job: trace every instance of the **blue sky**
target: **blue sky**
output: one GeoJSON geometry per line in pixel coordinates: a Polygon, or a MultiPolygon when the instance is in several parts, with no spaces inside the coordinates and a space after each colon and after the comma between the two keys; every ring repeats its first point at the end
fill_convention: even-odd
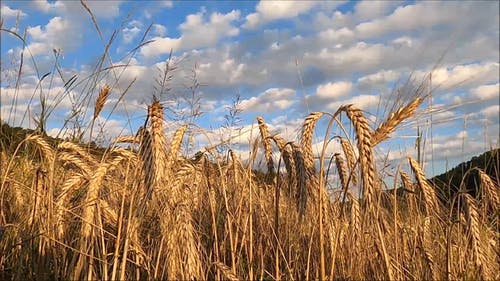
{"type": "MultiPolygon", "coordinates": [[[[203,114],[194,121],[204,132],[193,132],[192,140],[197,147],[216,144],[231,134],[239,133],[239,137],[233,140],[235,147],[245,155],[249,137],[257,134],[254,125],[256,116],[262,115],[270,125],[272,131],[296,141],[298,129],[309,112],[316,111],[335,112],[340,105],[352,103],[363,108],[375,129],[395,102],[395,89],[405,83],[410,75],[420,82],[432,69],[432,102],[428,99],[415,117],[402,124],[390,140],[380,145],[375,151],[381,160],[388,156],[394,166],[408,155],[415,156],[414,143],[418,126],[427,138],[426,155],[428,172],[433,174],[492,147],[498,147],[499,125],[499,1],[456,1],[305,1],[301,2],[281,1],[184,1],[88,1],[87,5],[94,15],[102,34],[101,39],[88,13],[78,1],[1,1],[2,28],[26,35],[26,47],[16,38],[3,30],[1,34],[2,93],[1,116],[3,121],[26,127],[35,127],[32,117],[40,112],[38,81],[46,73],[51,73],[42,82],[42,93],[54,107],[48,123],[49,134],[58,134],[75,106],[87,113],[80,121],[85,125],[90,124],[93,103],[100,87],[106,83],[113,86],[112,92],[97,125],[104,132],[103,139],[132,133],[144,122],[147,106],[151,101],[159,72],[173,49],[172,64],[177,66],[169,85],[171,91],[162,97],[165,106],[179,110],[187,110],[186,102],[178,102],[190,95],[189,86],[194,71],[201,86],[196,92],[203,114]],[[233,128],[221,128],[226,122],[224,117],[235,96],[240,95],[241,121],[233,128]],[[116,66],[95,76],[93,71],[114,31],[116,35],[102,67],[116,66]],[[62,86],[75,74],[79,83],[67,93],[62,86]],[[24,55],[21,82],[16,89],[16,79],[23,51],[24,55]],[[59,51],[57,61],[61,74],[56,73],[54,49],[59,51]],[[142,36],[151,43],[139,47],[142,36]],[[123,92],[135,78],[134,83],[120,99],[123,92]]],[[[316,146],[320,147],[327,119],[318,124],[316,146]]],[[[170,134],[179,124],[172,119],[165,124],[170,134]]],[[[332,144],[328,151],[332,153],[338,150],[338,144],[332,144]]],[[[340,129],[336,128],[333,134],[340,134],[340,129]]],[[[408,97],[398,102],[410,102],[408,97]]]]}

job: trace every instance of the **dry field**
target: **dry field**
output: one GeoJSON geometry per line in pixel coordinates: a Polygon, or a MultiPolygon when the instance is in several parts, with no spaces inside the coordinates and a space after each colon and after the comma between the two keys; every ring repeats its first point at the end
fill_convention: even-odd
{"type": "MultiPolygon", "coordinates": [[[[230,149],[222,156],[212,149],[206,149],[188,159],[182,156],[181,148],[188,125],[180,126],[174,133],[164,130],[164,111],[160,102],[154,101],[149,105],[145,126],[134,135],[120,137],[106,149],[96,151],[85,144],[59,140],[54,143],[42,134],[29,134],[11,150],[7,139],[1,142],[0,236],[0,279],[63,280],[306,280],[432,280],[500,280],[499,223],[500,193],[498,183],[481,170],[476,197],[460,191],[444,202],[424,174],[418,161],[410,157],[394,176],[382,173],[374,152],[377,145],[387,140],[402,122],[416,114],[425,97],[415,96],[391,112],[379,126],[370,125],[364,113],[354,105],[341,106],[336,113],[313,112],[305,118],[298,140],[289,140],[270,133],[262,117],[257,118],[260,134],[251,145],[252,157],[244,160],[230,149]],[[312,142],[318,120],[329,121],[322,151],[315,158],[312,142]],[[266,172],[257,172],[252,168],[257,155],[263,155],[267,163],[266,172]],[[334,126],[342,127],[339,118],[349,122],[352,129],[334,135],[328,131],[334,126]],[[334,140],[343,148],[333,155],[327,155],[326,148],[334,140]],[[399,188],[388,192],[385,187],[387,181],[399,188]],[[339,188],[327,188],[333,179],[339,188]],[[352,190],[360,190],[361,196],[352,190]]],[[[98,116],[108,92],[103,88],[94,106],[94,119],[98,116]]],[[[477,188],[463,185],[460,190],[477,188]]]]}

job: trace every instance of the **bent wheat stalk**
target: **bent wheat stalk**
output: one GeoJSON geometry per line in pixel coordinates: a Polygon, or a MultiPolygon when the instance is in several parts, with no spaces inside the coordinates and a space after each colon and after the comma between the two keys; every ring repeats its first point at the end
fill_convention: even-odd
{"type": "Polygon", "coordinates": [[[407,105],[403,107],[400,107],[397,111],[390,113],[389,118],[381,124],[379,126],[374,132],[372,136],[371,145],[375,146],[379,143],[389,138],[389,136],[396,128],[401,122],[415,114],[417,108],[423,103],[423,99],[418,97],[411,102],[407,105]]]}

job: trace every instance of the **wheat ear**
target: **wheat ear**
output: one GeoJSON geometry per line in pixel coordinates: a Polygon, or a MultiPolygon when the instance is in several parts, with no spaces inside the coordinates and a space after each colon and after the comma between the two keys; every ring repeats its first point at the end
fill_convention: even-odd
{"type": "Polygon", "coordinates": [[[257,118],[259,129],[261,136],[262,144],[264,148],[265,157],[267,162],[268,173],[272,175],[275,173],[274,168],[274,164],[273,160],[272,155],[271,141],[269,137],[269,133],[267,125],[264,120],[263,117],[259,116],[257,118]]]}
{"type": "Polygon", "coordinates": [[[353,124],[355,129],[357,140],[357,144],[360,157],[360,161],[361,175],[363,183],[363,203],[365,207],[373,206],[373,203],[378,190],[378,186],[375,182],[375,167],[371,142],[371,132],[368,123],[361,110],[351,105],[345,105],[339,108],[338,112],[343,111],[345,112],[353,124]]]}
{"type": "Polygon", "coordinates": [[[379,143],[389,138],[389,136],[401,122],[410,117],[414,115],[417,109],[423,101],[423,99],[417,97],[411,102],[407,105],[403,107],[400,107],[397,111],[390,113],[389,118],[381,124],[379,126],[374,132],[372,136],[371,145],[375,146],[379,143]]]}
{"type": "Polygon", "coordinates": [[[28,142],[32,143],[38,147],[42,153],[42,155],[49,163],[53,163],[51,162],[54,161],[55,154],[52,148],[43,137],[37,134],[33,134],[26,137],[25,141],[28,142]]]}
{"type": "Polygon", "coordinates": [[[166,162],[167,160],[167,169],[173,166],[174,162],[177,160],[177,156],[179,152],[182,142],[185,133],[187,129],[187,125],[184,125],[179,128],[175,132],[171,142],[170,147],[169,153],[166,162]]]}
{"type": "Polygon", "coordinates": [[[295,162],[293,156],[293,149],[291,144],[287,144],[285,140],[281,137],[277,135],[274,136],[270,138],[273,139],[277,145],[283,159],[288,174],[289,184],[292,189],[295,189],[297,184],[297,172],[295,166],[295,162]]]}
{"type": "Polygon", "coordinates": [[[427,182],[425,175],[418,162],[410,157],[408,157],[409,163],[412,170],[415,175],[418,185],[422,192],[424,197],[425,207],[427,215],[431,215],[435,211],[437,211],[437,199],[434,188],[427,182]]]}
{"type": "Polygon", "coordinates": [[[149,130],[143,130],[140,153],[141,157],[143,160],[143,172],[145,174],[148,198],[150,198],[152,194],[163,188],[162,182],[165,178],[167,170],[166,149],[166,139],[163,130],[164,114],[163,107],[158,100],[154,100],[148,108],[148,118],[150,121],[150,126],[149,130]]]}
{"type": "Polygon", "coordinates": [[[479,269],[482,280],[492,280],[491,275],[488,269],[487,256],[483,247],[486,245],[482,243],[480,233],[480,223],[478,210],[477,205],[471,195],[464,193],[466,194],[462,194],[464,201],[464,207],[465,215],[467,223],[467,227],[470,237],[469,243],[470,243],[474,261],[475,266],[479,269]]]}
{"type": "Polygon", "coordinates": [[[349,174],[352,182],[355,186],[357,183],[357,177],[355,173],[357,158],[356,154],[355,153],[350,141],[346,138],[341,137],[340,140],[343,151],[346,157],[350,173],[349,174]]]}
{"type": "Polygon", "coordinates": [[[318,120],[323,116],[323,112],[313,112],[308,115],[305,120],[302,126],[302,130],[300,143],[304,157],[304,162],[306,169],[310,172],[314,173],[315,169],[314,168],[314,162],[312,144],[314,129],[318,120]]]}
{"type": "Polygon", "coordinates": [[[110,92],[110,88],[109,85],[106,84],[100,91],[95,103],[93,119],[96,119],[99,114],[103,108],[108,96],[109,96],[110,92]]]}
{"type": "Polygon", "coordinates": [[[481,170],[479,170],[479,174],[482,187],[483,190],[486,196],[491,203],[491,205],[495,207],[497,212],[499,207],[500,209],[500,201],[499,188],[485,172],[481,170]]]}
{"type": "Polygon", "coordinates": [[[344,161],[340,153],[335,153],[334,155],[335,161],[339,176],[341,184],[343,190],[346,191],[348,187],[347,178],[348,180],[348,175],[346,166],[344,161]]]}

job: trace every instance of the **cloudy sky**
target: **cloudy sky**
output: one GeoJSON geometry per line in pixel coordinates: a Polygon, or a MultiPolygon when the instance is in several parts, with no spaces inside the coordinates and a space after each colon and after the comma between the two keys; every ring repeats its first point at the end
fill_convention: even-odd
{"type": "MultiPolygon", "coordinates": [[[[69,129],[76,123],[89,127],[93,112],[93,104],[100,89],[106,82],[112,86],[111,94],[95,125],[106,132],[105,138],[133,132],[144,122],[148,105],[156,95],[167,108],[167,129],[170,133],[181,122],[195,122],[199,128],[191,139],[198,146],[217,144],[222,136],[240,133],[233,143],[243,152],[250,136],[255,136],[255,116],[262,115],[273,131],[296,141],[299,127],[309,112],[320,111],[334,113],[340,105],[352,103],[364,110],[374,129],[393,107],[410,101],[412,93],[403,85],[425,83],[432,92],[415,117],[402,124],[400,129],[376,149],[379,159],[390,159],[395,166],[407,155],[415,156],[414,145],[418,127],[426,140],[427,172],[433,174],[498,145],[499,125],[499,1],[348,1],[260,1],[221,2],[171,1],[88,1],[85,8],[79,1],[1,1],[1,119],[10,124],[33,128],[41,110],[41,96],[45,101],[48,117],[47,131],[55,136],[62,128],[69,129]],[[160,85],[166,65],[169,69],[167,86],[160,85]],[[235,103],[239,111],[233,119],[229,108],[235,103]],[[192,108],[203,114],[191,117],[192,108]]],[[[319,122],[315,142],[319,148],[328,119],[319,122]]],[[[334,152],[339,148],[335,142],[327,151],[334,152]]],[[[352,130],[345,121],[345,129],[352,137],[352,130]]],[[[335,128],[333,134],[343,134],[341,128],[335,128]]]]}

